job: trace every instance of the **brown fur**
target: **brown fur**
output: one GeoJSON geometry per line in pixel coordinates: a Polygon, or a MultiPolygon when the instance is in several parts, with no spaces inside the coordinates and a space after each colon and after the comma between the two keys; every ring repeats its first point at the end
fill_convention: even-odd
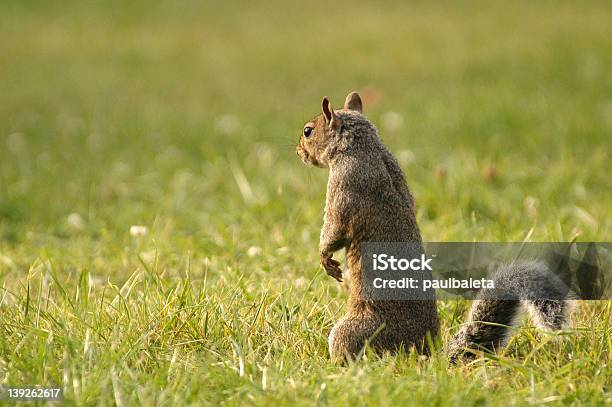
{"type": "MultiPolygon", "coordinates": [[[[296,150],[305,163],[329,168],[324,221],[320,237],[320,252],[321,264],[329,275],[342,282],[341,264],[332,257],[334,252],[345,248],[350,282],[347,314],[333,327],[329,337],[330,356],[335,359],[355,358],[368,342],[377,352],[394,351],[401,347],[412,348],[424,353],[429,353],[427,336],[435,337],[440,329],[435,299],[416,301],[393,301],[365,300],[363,295],[363,275],[360,246],[364,242],[422,242],[415,216],[414,202],[407,186],[403,172],[395,159],[382,143],[373,124],[362,114],[362,103],[358,93],[352,92],[346,98],[344,109],[335,111],[326,97],[322,103],[322,113],[306,123],[296,150]]],[[[540,262],[528,262],[500,268],[497,272],[496,286],[517,296],[515,300],[500,300],[487,298],[488,292],[479,292],[479,299],[473,303],[467,322],[450,340],[448,349],[451,360],[475,356],[474,350],[493,351],[504,346],[510,333],[510,326],[515,325],[521,306],[527,309],[541,329],[558,330],[567,322],[571,303],[558,294],[564,291],[555,285],[548,285],[546,277],[550,271],[549,266],[540,262]]]]}
{"type": "Polygon", "coordinates": [[[422,242],[416,221],[413,200],[406,183],[404,175],[396,160],[382,143],[373,124],[361,114],[362,104],[358,94],[352,93],[347,96],[344,110],[334,111],[328,99],[324,98],[322,105],[323,112],[304,126],[314,128],[309,137],[301,136],[296,151],[305,163],[329,168],[324,223],[320,238],[321,264],[332,277],[342,282],[342,273],[338,262],[332,258],[334,252],[345,248],[350,278],[349,297],[347,313],[332,329],[329,340],[331,358],[356,357],[368,341],[377,352],[394,351],[401,347],[408,348],[415,347],[418,351],[428,352],[426,338],[428,334],[433,338],[437,335],[439,323],[435,300],[413,301],[384,301],[364,300],[361,294],[363,277],[362,272],[360,246],[362,242],[422,242]]]}

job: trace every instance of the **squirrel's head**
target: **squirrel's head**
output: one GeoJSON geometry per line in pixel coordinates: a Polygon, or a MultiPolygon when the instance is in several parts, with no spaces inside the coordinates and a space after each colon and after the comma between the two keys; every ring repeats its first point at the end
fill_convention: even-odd
{"type": "Polygon", "coordinates": [[[330,159],[333,153],[338,146],[343,128],[343,114],[349,111],[353,114],[362,112],[362,102],[358,92],[351,92],[346,98],[343,110],[335,112],[328,98],[324,97],[322,103],[322,112],[304,125],[296,150],[297,153],[305,163],[321,167],[328,167],[330,159]]]}

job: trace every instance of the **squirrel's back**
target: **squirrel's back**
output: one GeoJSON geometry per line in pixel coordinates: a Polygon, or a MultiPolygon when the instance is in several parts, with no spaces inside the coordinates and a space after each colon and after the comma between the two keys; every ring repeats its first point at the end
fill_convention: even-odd
{"type": "Polygon", "coordinates": [[[380,140],[375,127],[363,115],[347,111],[339,111],[338,116],[342,119],[343,126],[339,136],[346,141],[346,146],[338,150],[330,163],[327,197],[327,201],[341,201],[340,206],[350,210],[351,232],[352,238],[359,243],[363,241],[374,242],[421,242],[414,209],[413,199],[408,188],[404,174],[396,160],[380,140]]]}

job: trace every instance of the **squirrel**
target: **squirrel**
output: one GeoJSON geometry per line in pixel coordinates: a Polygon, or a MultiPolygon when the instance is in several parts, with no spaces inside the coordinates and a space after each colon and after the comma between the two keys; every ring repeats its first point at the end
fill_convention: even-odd
{"type": "MultiPolygon", "coordinates": [[[[321,230],[319,247],[320,261],[327,274],[342,283],[343,277],[339,262],[332,257],[335,252],[346,248],[346,261],[350,279],[347,312],[332,328],[328,340],[330,358],[343,360],[357,358],[368,343],[378,354],[413,348],[419,353],[428,354],[440,327],[435,294],[425,299],[407,301],[363,299],[364,277],[361,255],[361,244],[365,242],[408,242],[421,245],[422,241],[415,213],[415,204],[400,165],[380,139],[377,129],[363,114],[362,100],[358,92],[350,92],[346,98],[343,109],[334,110],[329,99],[325,96],[322,101],[322,112],[304,125],[295,151],[305,164],[329,169],[323,225],[321,230]]],[[[508,340],[509,333],[521,308],[525,306],[540,328],[555,330],[561,329],[567,321],[569,303],[563,299],[490,299],[483,295],[472,304],[467,321],[448,343],[448,352],[452,361],[475,356],[474,349],[492,351],[502,348],[508,340]]],[[[513,269],[501,276],[503,281],[512,281],[514,274],[526,276],[534,270],[545,270],[547,264],[534,262],[518,272],[513,269]]]]}

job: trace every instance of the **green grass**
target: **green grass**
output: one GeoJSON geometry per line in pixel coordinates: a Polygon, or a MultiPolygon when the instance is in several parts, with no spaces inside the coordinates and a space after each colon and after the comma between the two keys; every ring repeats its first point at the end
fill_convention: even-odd
{"type": "MultiPolygon", "coordinates": [[[[258,4],[180,2],[49,2],[6,0],[0,8],[0,385],[61,384],[70,404],[138,405],[293,404],[442,405],[603,404],[612,402],[612,306],[610,301],[582,303],[572,328],[558,336],[538,332],[527,322],[517,331],[505,353],[453,367],[439,354],[426,361],[412,354],[381,358],[371,355],[348,367],[333,366],[327,359],[327,333],[342,314],[347,292],[318,268],[317,244],[325,193],[326,171],[302,166],[293,149],[304,122],[319,111],[324,94],[338,107],[348,91],[360,88],[367,97],[365,111],[381,130],[381,137],[400,160],[416,198],[424,240],[549,241],[610,241],[612,226],[612,164],[612,8],[608,2],[430,2],[370,4],[341,1],[294,5],[274,1],[258,4]],[[131,225],[147,226],[147,235],[130,236],[131,225]],[[404,119],[400,129],[393,125],[389,111],[404,119]]],[[[442,344],[464,319],[467,301],[439,302],[443,323],[442,344]]]]}

